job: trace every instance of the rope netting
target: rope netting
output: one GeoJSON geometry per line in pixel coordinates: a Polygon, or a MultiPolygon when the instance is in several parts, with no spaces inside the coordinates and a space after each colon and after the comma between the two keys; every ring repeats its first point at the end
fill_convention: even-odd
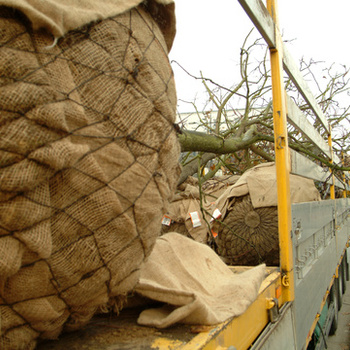
{"type": "Polygon", "coordinates": [[[278,266],[279,262],[278,214],[277,213],[277,207],[270,207],[254,208],[251,202],[250,195],[234,198],[227,214],[224,220],[218,224],[218,234],[216,242],[218,253],[228,265],[243,265],[254,266],[264,262],[269,266],[278,266]]]}
{"type": "Polygon", "coordinates": [[[53,45],[53,37],[46,32],[33,32],[26,18],[18,12],[4,7],[0,8],[0,233],[0,349],[33,349],[37,338],[55,338],[64,330],[74,330],[85,324],[98,310],[107,306],[119,305],[123,297],[132,290],[138,279],[140,265],[150,253],[161,228],[161,219],[176,186],[180,170],[178,162],[180,152],[173,124],[175,120],[176,96],[172,70],[168,60],[166,42],[157,24],[143,7],[139,7],[118,16],[94,23],[70,32],[53,45]]]}

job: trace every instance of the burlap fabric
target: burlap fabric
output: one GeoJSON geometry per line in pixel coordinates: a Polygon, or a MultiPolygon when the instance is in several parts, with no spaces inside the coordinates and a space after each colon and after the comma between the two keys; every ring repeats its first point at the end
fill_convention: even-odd
{"type": "MultiPolygon", "coordinates": [[[[232,265],[255,265],[263,263],[274,266],[279,264],[279,249],[278,226],[276,169],[274,163],[266,163],[255,167],[243,174],[239,180],[225,191],[214,204],[222,212],[222,220],[213,223],[213,231],[218,233],[216,241],[218,254],[222,256],[226,263],[232,265]]],[[[290,191],[291,203],[296,203],[321,200],[320,195],[312,180],[299,176],[290,174],[290,191]]]]}
{"type": "MultiPolygon", "coordinates": [[[[246,171],[234,185],[228,187],[224,193],[215,201],[215,205],[219,208],[224,216],[231,198],[243,196],[249,194],[254,208],[273,206],[277,206],[277,189],[276,168],[273,162],[260,164],[246,171]]],[[[291,174],[290,177],[290,195],[292,203],[298,203],[312,201],[317,201],[321,200],[320,194],[314,184],[314,180],[291,174]]]]}
{"type": "Polygon", "coordinates": [[[162,234],[170,232],[175,232],[180,233],[201,243],[207,243],[208,239],[208,225],[205,220],[201,209],[198,185],[194,186],[187,184],[184,190],[176,193],[169,205],[165,218],[169,220],[162,220],[162,234]],[[194,215],[199,218],[197,222],[193,221],[194,215]]]}
{"type": "Polygon", "coordinates": [[[240,175],[222,175],[224,176],[220,176],[209,179],[203,183],[202,187],[202,191],[203,191],[205,196],[206,202],[213,202],[217,200],[221,195],[223,193],[227,190],[227,188],[232,186],[240,179],[240,175]]]}
{"type": "Polygon", "coordinates": [[[241,273],[233,273],[214,251],[205,245],[176,233],[169,233],[157,239],[155,246],[149,258],[141,271],[141,277],[135,289],[138,294],[165,303],[162,307],[143,311],[138,320],[139,324],[162,328],[167,327],[177,322],[191,324],[213,325],[224,321],[231,317],[241,315],[257,297],[261,284],[266,274],[266,266],[263,264],[241,273]]]}
{"type": "Polygon", "coordinates": [[[218,224],[218,235],[216,241],[218,249],[218,253],[228,265],[240,265],[253,266],[264,263],[269,266],[279,266],[279,253],[278,218],[277,207],[270,207],[254,208],[251,202],[250,195],[235,198],[231,203],[231,206],[222,222],[218,224]]]}
{"type": "Polygon", "coordinates": [[[70,0],[0,0],[0,6],[4,6],[18,10],[28,18],[34,30],[44,29],[55,38],[54,42],[59,38],[63,36],[70,31],[88,24],[109,18],[128,11],[144,2],[152,16],[159,26],[163,33],[166,43],[170,49],[175,33],[175,17],[173,0],[136,0],[70,0]]]}
{"type": "Polygon", "coordinates": [[[0,349],[34,349],[37,337],[55,338],[64,330],[73,330],[85,324],[99,308],[118,302],[138,282],[140,265],[150,253],[161,228],[161,219],[178,180],[179,172],[179,148],[174,128],[176,97],[172,71],[167,58],[168,48],[159,27],[143,6],[67,33],[54,47],[48,48],[53,38],[45,31],[33,32],[30,24],[20,13],[2,7],[0,22],[0,158],[1,162],[0,183],[0,322],[1,326],[0,349]]]}
{"type": "Polygon", "coordinates": [[[166,216],[169,220],[163,220],[162,233],[175,232],[180,233],[201,243],[211,243],[210,225],[212,217],[211,216],[213,207],[212,203],[227,189],[229,185],[233,185],[240,177],[237,175],[229,175],[227,176],[215,177],[204,182],[201,188],[202,192],[202,198],[200,197],[198,183],[198,179],[190,177],[179,187],[177,192],[170,204],[166,216]],[[199,221],[194,224],[192,217],[193,213],[197,213],[199,221]]]}

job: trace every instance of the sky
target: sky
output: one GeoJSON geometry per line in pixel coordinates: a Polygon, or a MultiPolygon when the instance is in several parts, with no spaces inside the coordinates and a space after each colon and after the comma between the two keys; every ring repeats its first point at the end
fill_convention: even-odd
{"type": "MultiPolygon", "coordinates": [[[[223,86],[231,87],[239,82],[238,67],[241,46],[247,34],[254,26],[237,0],[175,0],[177,24],[177,32],[172,50],[169,57],[172,62],[177,88],[179,112],[193,111],[192,105],[181,101],[186,101],[202,103],[204,89],[200,81],[189,77],[179,66],[179,64],[190,73],[195,76],[200,76],[200,72],[223,86]]],[[[297,62],[303,57],[307,60],[324,61],[326,65],[339,64],[350,66],[350,49],[348,44],[350,3],[348,0],[277,0],[280,28],[284,40],[288,40],[287,47],[293,58],[297,62]]],[[[253,38],[261,37],[256,29],[252,34],[253,38]]]]}

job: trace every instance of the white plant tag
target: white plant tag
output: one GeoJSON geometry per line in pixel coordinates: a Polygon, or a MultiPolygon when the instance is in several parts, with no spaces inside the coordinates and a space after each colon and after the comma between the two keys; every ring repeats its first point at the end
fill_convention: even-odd
{"type": "Polygon", "coordinates": [[[189,214],[191,218],[192,224],[194,228],[197,227],[201,226],[201,221],[199,215],[197,211],[193,212],[189,213],[189,214]]]}
{"type": "Polygon", "coordinates": [[[213,213],[210,222],[214,221],[214,219],[216,219],[220,218],[222,214],[221,213],[219,209],[217,208],[216,208],[213,213]]]}
{"type": "Polygon", "coordinates": [[[165,215],[164,215],[162,219],[162,224],[168,226],[172,225],[171,224],[171,218],[165,215]]]}

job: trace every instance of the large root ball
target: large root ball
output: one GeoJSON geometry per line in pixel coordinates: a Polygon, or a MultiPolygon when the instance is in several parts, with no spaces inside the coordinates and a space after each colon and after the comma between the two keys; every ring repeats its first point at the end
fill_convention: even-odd
{"type": "Polygon", "coordinates": [[[69,32],[54,45],[52,36],[44,31],[32,31],[30,23],[19,12],[1,7],[0,20],[0,117],[0,223],[0,349],[33,349],[37,338],[55,338],[64,330],[73,330],[85,325],[99,308],[115,304],[133,289],[138,279],[140,266],[149,255],[161,228],[161,219],[176,186],[180,170],[178,162],[180,151],[174,126],[176,105],[176,95],[172,69],[168,60],[168,47],[159,26],[144,7],[140,6],[112,18],[106,19],[69,32]]]}
{"type": "Polygon", "coordinates": [[[228,265],[244,265],[253,266],[264,262],[268,265],[275,266],[279,264],[279,251],[278,222],[277,207],[273,207],[253,208],[249,195],[243,197],[234,199],[234,204],[230,208],[222,223],[218,225],[219,228],[216,242],[218,249],[218,253],[228,265]]]}

